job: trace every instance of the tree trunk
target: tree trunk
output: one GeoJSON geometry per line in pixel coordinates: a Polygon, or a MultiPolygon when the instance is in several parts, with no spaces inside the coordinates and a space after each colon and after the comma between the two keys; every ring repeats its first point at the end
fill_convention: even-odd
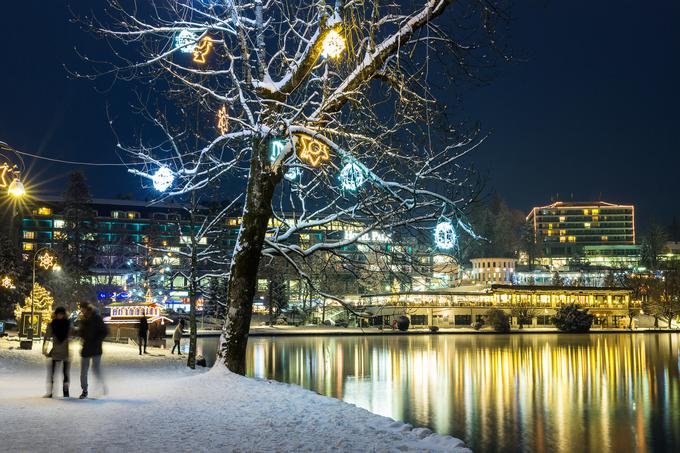
{"type": "MultiPolygon", "coordinates": [[[[195,369],[196,365],[197,333],[196,313],[197,279],[197,247],[195,227],[195,212],[197,207],[195,191],[192,190],[190,220],[190,244],[191,248],[190,279],[189,295],[190,299],[190,334],[189,351],[187,359],[187,366],[192,369],[195,369]]],[[[181,233],[181,224],[179,228],[181,233]]]]}
{"type": "Polygon", "coordinates": [[[246,350],[252,312],[252,305],[256,287],[258,268],[268,223],[272,214],[271,202],[276,185],[281,177],[281,171],[275,175],[271,173],[267,158],[266,139],[253,145],[254,154],[251,160],[251,164],[243,216],[236,247],[233,255],[228,285],[227,302],[228,306],[220,340],[219,357],[226,367],[234,373],[245,374],[245,364],[246,350]]]}

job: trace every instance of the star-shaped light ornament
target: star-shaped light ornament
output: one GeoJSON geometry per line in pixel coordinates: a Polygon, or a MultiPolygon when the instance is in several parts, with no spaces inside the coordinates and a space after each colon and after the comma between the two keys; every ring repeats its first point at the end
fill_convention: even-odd
{"type": "Polygon", "coordinates": [[[55,261],[55,256],[47,252],[44,253],[38,256],[38,265],[44,269],[48,270],[55,266],[56,262],[55,261]]]}
{"type": "Polygon", "coordinates": [[[227,135],[229,128],[229,120],[228,111],[226,105],[224,105],[218,110],[217,119],[217,127],[221,135],[227,135]]]}
{"type": "Polygon", "coordinates": [[[298,135],[300,146],[299,158],[302,160],[307,162],[314,167],[318,166],[321,161],[326,161],[330,159],[330,149],[328,145],[308,135],[302,134],[298,135]]]}
{"type": "Polygon", "coordinates": [[[8,289],[14,288],[14,286],[12,280],[9,276],[4,276],[0,281],[0,285],[5,288],[8,289]]]}

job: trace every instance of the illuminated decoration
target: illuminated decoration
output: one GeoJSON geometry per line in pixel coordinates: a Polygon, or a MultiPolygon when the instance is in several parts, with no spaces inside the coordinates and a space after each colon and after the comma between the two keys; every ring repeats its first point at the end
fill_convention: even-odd
{"type": "Polygon", "coordinates": [[[210,52],[213,46],[213,40],[208,36],[204,36],[200,41],[193,51],[193,61],[202,64],[206,62],[206,57],[210,52]]]}
{"type": "MultiPolygon", "coordinates": [[[[50,318],[53,310],[54,300],[50,292],[38,283],[35,283],[32,292],[26,298],[23,307],[17,304],[15,307],[14,314],[17,321],[22,320],[22,313],[31,313],[32,306],[31,301],[33,298],[33,311],[34,315],[42,315],[42,319],[46,320],[50,318]]],[[[44,334],[47,328],[48,322],[41,322],[41,333],[44,334]]]]}
{"type": "Polygon", "coordinates": [[[288,171],[284,174],[284,178],[288,180],[288,181],[295,182],[302,176],[302,170],[298,167],[292,167],[288,169],[288,171]]]}
{"type": "Polygon", "coordinates": [[[342,169],[340,173],[339,177],[341,184],[342,189],[352,191],[356,191],[365,181],[365,176],[364,171],[361,166],[354,162],[350,162],[345,165],[342,169]]]}
{"type": "Polygon", "coordinates": [[[228,119],[229,121],[228,111],[226,105],[224,105],[218,110],[217,119],[217,127],[221,135],[227,134],[228,130],[228,119]]]}
{"type": "Polygon", "coordinates": [[[25,188],[22,182],[17,178],[15,178],[9,186],[8,191],[9,194],[14,197],[19,198],[26,194],[25,188]]]}
{"type": "Polygon", "coordinates": [[[452,249],[456,246],[457,240],[457,236],[451,221],[443,217],[437,224],[435,229],[434,236],[434,241],[436,246],[440,249],[444,250],[448,250],[452,249]]]}
{"type": "Polygon", "coordinates": [[[38,265],[44,269],[48,270],[52,268],[56,265],[56,259],[54,255],[46,251],[45,252],[37,256],[38,265]]]}
{"type": "Polygon", "coordinates": [[[282,139],[271,139],[269,147],[269,158],[271,163],[275,162],[284,150],[288,144],[288,140],[282,139]]]}
{"type": "Polygon", "coordinates": [[[15,287],[14,286],[12,279],[8,276],[4,276],[0,281],[0,285],[5,288],[7,289],[11,289],[15,287]]]}
{"type": "Polygon", "coordinates": [[[9,170],[9,167],[7,163],[3,163],[5,164],[0,165],[0,188],[4,188],[8,185],[6,177],[9,170]]]}
{"type": "Polygon", "coordinates": [[[190,54],[194,52],[197,46],[197,43],[199,39],[199,33],[186,30],[182,30],[177,32],[174,38],[174,42],[175,48],[181,52],[190,54]]]}
{"type": "Polygon", "coordinates": [[[160,192],[166,191],[173,183],[175,177],[173,173],[169,168],[165,166],[161,166],[152,177],[153,187],[160,192]]]}
{"type": "Polygon", "coordinates": [[[330,149],[328,145],[308,135],[300,134],[298,136],[300,142],[301,148],[299,156],[301,160],[309,162],[312,166],[316,167],[321,161],[329,160],[330,156],[330,149]]]}
{"type": "Polygon", "coordinates": [[[328,58],[335,59],[339,57],[345,49],[346,47],[345,39],[335,30],[331,30],[327,35],[324,40],[322,46],[322,50],[321,54],[324,58],[328,58]]]}

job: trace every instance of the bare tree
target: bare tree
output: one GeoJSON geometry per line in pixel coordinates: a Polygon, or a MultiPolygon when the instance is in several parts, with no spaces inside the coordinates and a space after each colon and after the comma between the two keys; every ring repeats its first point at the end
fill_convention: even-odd
{"type": "MultiPolygon", "coordinates": [[[[339,0],[240,1],[226,0],[221,2],[108,0],[110,17],[93,19],[90,23],[111,42],[116,60],[106,63],[99,73],[146,82],[151,94],[140,94],[141,111],[162,133],[164,140],[119,146],[129,157],[131,171],[148,181],[159,175],[173,183],[165,195],[174,196],[204,190],[213,184],[246,189],[239,234],[228,269],[228,309],[219,347],[219,358],[232,372],[245,373],[245,354],[260,257],[281,256],[312,286],[312,279],[298,263],[318,252],[340,254],[344,247],[362,243],[370,233],[378,231],[396,238],[404,231],[431,237],[436,222],[450,223],[472,233],[462,214],[472,197],[474,177],[462,158],[482,141],[475,131],[468,133],[448,126],[436,102],[437,92],[429,89],[431,62],[439,61],[438,83],[476,75],[487,66],[491,53],[478,43],[498,44],[494,25],[501,11],[493,1],[454,2],[447,0],[390,2],[339,0]],[[350,235],[330,235],[306,249],[297,241],[302,232],[320,229],[355,232],[350,235]],[[445,124],[433,135],[430,125],[445,124]],[[152,108],[154,95],[165,98],[152,108]]],[[[341,299],[331,294],[321,295],[343,303],[341,299]]]]}

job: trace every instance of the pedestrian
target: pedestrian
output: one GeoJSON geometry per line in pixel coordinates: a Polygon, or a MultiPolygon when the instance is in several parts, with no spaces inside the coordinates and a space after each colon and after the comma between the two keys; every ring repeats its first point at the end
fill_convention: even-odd
{"type": "Polygon", "coordinates": [[[138,327],[138,335],[139,355],[142,355],[142,342],[143,344],[143,353],[146,354],[147,352],[147,342],[148,332],[149,328],[148,323],[146,316],[141,316],[138,327]]]}
{"type": "Polygon", "coordinates": [[[69,345],[70,323],[64,307],[58,307],[54,310],[53,319],[48,325],[44,338],[42,351],[44,355],[51,359],[48,365],[48,389],[45,398],[52,398],[53,394],[54,380],[55,373],[58,361],[62,363],[63,375],[63,398],[69,398],[69,345]],[[52,348],[48,353],[47,349],[47,342],[52,341],[52,348]]]}
{"type": "Polygon", "coordinates": [[[180,320],[177,327],[173,333],[173,336],[172,336],[174,343],[171,353],[173,355],[176,347],[179,355],[181,355],[181,350],[180,345],[183,332],[184,328],[184,320],[180,320]]]}
{"type": "Polygon", "coordinates": [[[88,375],[90,363],[92,363],[94,373],[102,385],[104,394],[108,393],[101,369],[102,343],[109,332],[103,320],[92,305],[88,304],[81,304],[82,318],[79,323],[78,334],[82,340],[81,361],[81,368],[80,379],[82,392],[79,398],[84,399],[88,397],[88,375]]]}

